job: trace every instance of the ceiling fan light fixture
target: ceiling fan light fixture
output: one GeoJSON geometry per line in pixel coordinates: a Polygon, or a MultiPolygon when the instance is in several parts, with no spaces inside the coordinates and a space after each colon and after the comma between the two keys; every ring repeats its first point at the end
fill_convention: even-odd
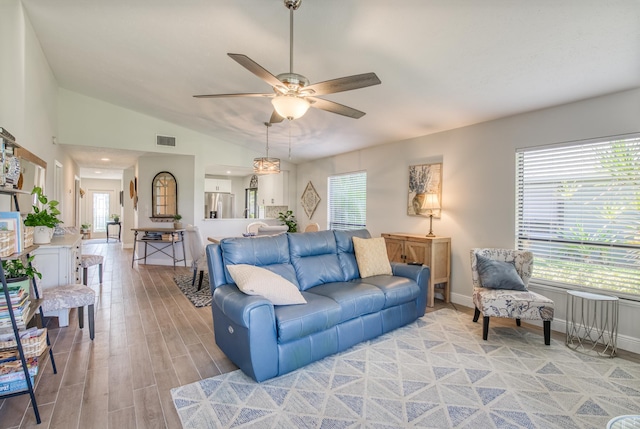
{"type": "Polygon", "coordinates": [[[278,95],[272,99],[272,103],[275,110],[282,117],[291,120],[297,119],[301,117],[306,113],[310,106],[310,104],[306,99],[293,95],[278,95]]]}

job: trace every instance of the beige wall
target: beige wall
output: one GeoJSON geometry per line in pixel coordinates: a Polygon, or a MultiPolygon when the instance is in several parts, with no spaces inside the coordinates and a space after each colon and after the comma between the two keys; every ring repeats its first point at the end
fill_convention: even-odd
{"type": "MultiPolygon", "coordinates": [[[[636,89],[475,125],[409,140],[393,143],[298,165],[297,189],[299,196],[309,180],[313,183],[322,200],[311,220],[307,219],[299,203],[295,210],[302,223],[319,222],[324,229],[327,225],[327,177],[332,174],[363,170],[367,172],[367,227],[375,237],[384,232],[408,232],[425,234],[428,230],[428,219],[406,216],[408,165],[443,161],[443,210],[441,219],[434,219],[435,234],[452,237],[452,297],[455,302],[470,306],[472,289],[470,275],[469,250],[474,247],[514,247],[515,240],[515,149],[582,139],[640,132],[640,90],[636,89]]],[[[628,349],[640,352],[640,335],[632,320],[640,309],[628,302],[621,304],[620,342],[628,349]]],[[[553,328],[564,332],[565,291],[545,290],[544,293],[556,301],[557,318],[553,328]]]]}

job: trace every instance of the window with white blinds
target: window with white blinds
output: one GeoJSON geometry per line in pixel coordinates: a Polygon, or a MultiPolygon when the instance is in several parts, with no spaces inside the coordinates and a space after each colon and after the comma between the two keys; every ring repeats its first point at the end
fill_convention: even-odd
{"type": "Polygon", "coordinates": [[[600,289],[619,296],[630,295],[636,300],[640,294],[640,135],[632,138],[611,139],[607,141],[592,141],[547,148],[524,149],[517,152],[517,245],[519,249],[532,251],[535,257],[533,278],[561,286],[576,288],[582,287],[600,289]]]}
{"type": "Polygon", "coordinates": [[[330,176],[328,179],[328,213],[329,229],[335,229],[340,230],[366,228],[366,171],[346,174],[330,176]]]}

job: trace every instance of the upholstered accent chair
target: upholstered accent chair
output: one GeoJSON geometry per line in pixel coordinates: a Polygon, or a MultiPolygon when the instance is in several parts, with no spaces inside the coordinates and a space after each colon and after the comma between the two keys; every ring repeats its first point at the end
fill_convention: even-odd
{"type": "Polygon", "coordinates": [[[193,271],[192,286],[195,285],[197,275],[199,272],[198,289],[196,290],[200,291],[205,273],[208,273],[207,263],[203,241],[197,226],[187,226],[186,230],[188,238],[190,252],[192,259],[192,269],[193,271]]]}
{"type": "Polygon", "coordinates": [[[88,268],[92,266],[99,265],[99,281],[102,285],[103,275],[103,269],[104,257],[101,255],[83,254],[81,257],[81,265],[83,269],[83,284],[88,286],[88,268]]]}
{"type": "Polygon", "coordinates": [[[86,285],[78,284],[68,284],[70,285],[57,286],[43,289],[43,298],[42,309],[44,312],[55,311],[65,309],[78,308],[78,315],[79,327],[82,329],[84,325],[84,306],[88,306],[88,315],[90,339],[94,340],[94,313],[95,291],[86,285]]]}
{"type": "Polygon", "coordinates": [[[554,304],[552,300],[542,295],[528,290],[528,284],[531,277],[533,266],[533,256],[532,252],[508,249],[476,248],[470,251],[472,282],[474,287],[473,298],[475,309],[473,321],[477,322],[481,312],[483,316],[483,339],[487,341],[490,317],[500,317],[516,319],[517,326],[521,326],[521,320],[542,320],[543,324],[545,345],[550,345],[550,325],[554,315],[554,304]],[[513,265],[523,285],[523,290],[502,289],[483,287],[480,274],[478,270],[478,255],[493,261],[507,262],[513,265]]]}

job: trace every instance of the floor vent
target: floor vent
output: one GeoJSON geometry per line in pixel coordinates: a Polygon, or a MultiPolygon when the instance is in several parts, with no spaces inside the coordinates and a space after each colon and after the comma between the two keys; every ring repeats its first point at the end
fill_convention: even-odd
{"type": "Polygon", "coordinates": [[[176,145],[176,139],[175,137],[156,135],[157,139],[156,142],[157,146],[162,146],[175,147],[176,145]]]}

